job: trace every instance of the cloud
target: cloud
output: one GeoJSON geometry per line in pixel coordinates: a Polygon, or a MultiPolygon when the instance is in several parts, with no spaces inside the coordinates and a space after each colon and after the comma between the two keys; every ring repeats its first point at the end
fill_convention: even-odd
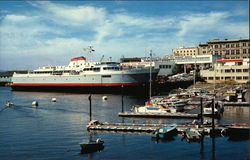
{"type": "Polygon", "coordinates": [[[141,12],[134,13],[123,8],[111,10],[102,6],[99,7],[77,3],[81,5],[69,5],[69,3],[58,3],[46,1],[41,1],[37,2],[26,2],[29,6],[25,11],[13,12],[8,11],[1,14],[0,33],[0,68],[8,68],[17,69],[21,68],[26,69],[47,65],[66,65],[68,60],[74,57],[84,55],[90,59],[92,56],[87,54],[81,49],[92,44],[97,51],[92,55],[97,61],[103,54],[107,57],[113,57],[113,60],[118,60],[123,55],[127,57],[142,56],[147,56],[151,48],[158,56],[162,57],[163,55],[170,54],[172,49],[181,45],[190,46],[194,46],[201,42],[205,42],[214,38],[231,38],[236,39],[240,37],[245,37],[249,35],[248,28],[248,23],[243,19],[245,16],[239,9],[231,12],[226,11],[194,12],[185,13],[177,12],[174,16],[164,15],[146,15],[141,12]],[[11,64],[7,61],[12,58],[11,64]],[[27,59],[31,61],[26,63],[27,59]]]}
{"type": "Polygon", "coordinates": [[[5,18],[7,21],[16,22],[26,21],[30,19],[29,17],[22,15],[16,15],[10,14],[12,15],[7,15],[5,18]]]}
{"type": "Polygon", "coordinates": [[[98,8],[90,6],[72,6],[59,4],[55,4],[48,1],[42,1],[44,2],[40,2],[32,3],[32,5],[43,10],[44,12],[43,14],[47,17],[53,21],[58,24],[70,26],[79,26],[92,25],[99,22],[103,21],[103,17],[105,17],[105,9],[103,8],[98,8]]]}

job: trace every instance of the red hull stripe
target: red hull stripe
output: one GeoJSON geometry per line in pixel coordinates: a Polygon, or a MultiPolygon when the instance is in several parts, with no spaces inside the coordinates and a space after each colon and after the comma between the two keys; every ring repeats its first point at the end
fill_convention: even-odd
{"type": "Polygon", "coordinates": [[[217,60],[217,62],[242,62],[244,60],[242,59],[233,59],[229,60],[217,60]]]}
{"type": "Polygon", "coordinates": [[[121,85],[126,86],[135,86],[143,84],[141,83],[14,83],[10,86],[123,86],[121,85]]]}

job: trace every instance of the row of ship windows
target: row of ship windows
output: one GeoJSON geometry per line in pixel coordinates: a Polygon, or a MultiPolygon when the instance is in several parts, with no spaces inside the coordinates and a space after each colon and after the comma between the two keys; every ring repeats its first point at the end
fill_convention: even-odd
{"type": "MultiPolygon", "coordinates": [[[[109,75],[103,75],[100,77],[105,78],[111,78],[113,76],[109,75]]],[[[64,80],[69,80],[67,78],[64,80]]],[[[44,77],[43,80],[46,80],[44,77]]],[[[81,80],[79,77],[78,80],[81,80]]],[[[86,75],[83,76],[86,77],[86,75]]],[[[34,80],[36,79],[31,79],[34,80]]],[[[23,80],[25,80],[24,78],[23,80]]],[[[56,80],[55,78],[54,80],[56,80]]],[[[93,78],[92,80],[94,80],[93,78]]]]}
{"type": "MultiPolygon", "coordinates": [[[[65,70],[63,71],[32,71],[28,73],[33,74],[49,74],[64,73],[69,73],[73,71],[69,70],[65,70]]],[[[100,71],[100,68],[85,68],[81,71],[94,71],[96,72],[100,71]]],[[[119,70],[119,67],[103,67],[103,70],[119,70]]]]}
{"type": "Polygon", "coordinates": [[[159,68],[161,69],[165,68],[163,69],[171,69],[171,65],[159,65],[159,68]]]}

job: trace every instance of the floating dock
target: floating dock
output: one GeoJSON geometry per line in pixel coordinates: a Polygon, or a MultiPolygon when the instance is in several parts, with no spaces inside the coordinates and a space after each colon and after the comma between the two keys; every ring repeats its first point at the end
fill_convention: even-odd
{"type": "Polygon", "coordinates": [[[96,124],[92,125],[88,125],[87,128],[89,130],[95,130],[112,131],[116,131],[133,132],[152,132],[159,128],[165,126],[162,124],[140,124],[122,123],[109,123],[105,122],[105,123],[96,124]]]}
{"type": "MultiPolygon", "coordinates": [[[[144,132],[149,133],[154,131],[159,128],[166,126],[169,126],[166,124],[140,124],[122,123],[110,123],[104,122],[106,123],[100,123],[100,122],[97,124],[92,124],[87,126],[87,129],[90,130],[109,131],[113,131],[118,132],[122,131],[123,132],[144,132]]],[[[177,127],[178,132],[181,133],[187,129],[188,128],[194,128],[201,132],[202,132],[205,134],[209,134],[212,129],[212,126],[210,125],[203,126],[199,125],[189,124],[178,124],[177,127]]],[[[215,127],[215,131],[220,134],[222,131],[226,129],[226,127],[222,125],[220,126],[216,125],[215,127]]]]}
{"type": "Polygon", "coordinates": [[[200,117],[199,114],[182,113],[161,113],[139,112],[120,112],[117,114],[121,117],[135,117],[152,118],[183,118],[194,119],[198,119],[200,117]]]}
{"type": "Polygon", "coordinates": [[[250,102],[223,102],[221,103],[225,106],[246,106],[250,107],[250,102]]]}

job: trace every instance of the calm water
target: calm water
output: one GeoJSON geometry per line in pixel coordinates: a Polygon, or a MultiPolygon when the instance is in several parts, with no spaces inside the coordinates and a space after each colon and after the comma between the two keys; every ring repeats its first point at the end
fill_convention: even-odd
{"type": "MultiPolygon", "coordinates": [[[[89,119],[88,113],[89,103],[87,94],[40,93],[38,92],[12,92],[10,88],[1,86],[0,91],[0,160],[13,160],[17,159],[34,160],[56,159],[61,160],[72,159],[76,160],[85,159],[124,159],[128,160],[133,159],[168,159],[172,160],[185,159],[223,159],[228,160],[245,159],[249,159],[249,140],[239,141],[229,141],[227,137],[219,137],[214,139],[216,147],[212,147],[212,138],[204,138],[204,145],[201,143],[189,143],[176,136],[175,140],[164,142],[153,142],[149,134],[131,134],[121,133],[99,132],[90,133],[85,129],[89,119]],[[91,136],[93,139],[100,138],[105,141],[105,148],[100,152],[89,154],[80,154],[80,147],[78,143],[84,140],[88,140],[91,136]],[[14,108],[5,108],[4,103],[9,100],[15,104],[14,108]],[[37,109],[32,107],[31,103],[35,100],[39,101],[39,105],[37,109]],[[51,97],[57,97],[57,103],[51,102],[51,97]]],[[[92,95],[93,119],[97,119],[101,121],[114,122],[149,123],[171,123],[186,122],[191,120],[151,119],[123,119],[118,117],[117,113],[121,111],[121,95],[108,95],[108,101],[101,100],[103,95],[92,95]]],[[[236,108],[225,108],[223,118],[217,122],[219,123],[249,122],[249,107],[238,107],[236,108]]],[[[133,104],[143,104],[146,99],[130,96],[124,96],[124,110],[128,111],[133,104]]]]}

